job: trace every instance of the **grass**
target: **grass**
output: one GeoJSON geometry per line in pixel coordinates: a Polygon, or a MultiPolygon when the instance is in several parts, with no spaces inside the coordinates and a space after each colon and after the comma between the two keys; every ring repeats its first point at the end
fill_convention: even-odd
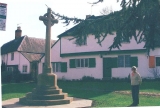
{"type": "MultiPolygon", "coordinates": [[[[63,92],[66,92],[71,96],[79,98],[89,99],[93,100],[92,106],[95,107],[123,107],[127,106],[132,103],[131,95],[126,95],[113,92],[114,91],[122,91],[120,90],[126,91],[130,91],[130,84],[125,82],[77,82],[63,81],[59,81],[58,84],[59,87],[63,89],[63,92]]],[[[26,93],[32,91],[32,89],[37,85],[34,83],[20,83],[16,84],[2,84],[2,100],[5,100],[13,98],[19,98],[25,96],[26,93]]],[[[160,82],[156,81],[152,82],[143,82],[143,83],[140,87],[140,92],[147,92],[156,93],[160,93],[160,85],[159,87],[160,82]]],[[[141,96],[140,94],[140,102],[139,106],[160,106],[160,97],[145,96],[141,96]]]]}

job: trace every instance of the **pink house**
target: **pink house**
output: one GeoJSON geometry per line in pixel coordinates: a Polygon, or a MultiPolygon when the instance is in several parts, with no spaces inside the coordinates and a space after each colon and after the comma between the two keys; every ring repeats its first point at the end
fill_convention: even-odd
{"type": "MultiPolygon", "coordinates": [[[[108,34],[102,43],[102,46],[100,46],[95,38],[94,35],[91,34],[90,33],[80,46],[77,42],[77,44],[75,44],[75,40],[68,40],[70,39],[74,37],[75,36],[70,35],[70,33],[79,29],[80,29],[78,24],[76,26],[66,31],[58,36],[59,40],[52,46],[51,51],[51,59],[53,71],[57,75],[59,79],[70,79],[68,80],[76,79],[80,79],[84,76],[88,76],[93,77],[97,79],[103,79],[120,78],[124,78],[128,77],[129,73],[131,72],[131,68],[133,65],[138,67],[138,72],[139,72],[143,78],[152,78],[154,77],[152,73],[150,71],[155,68],[158,68],[160,71],[160,47],[159,43],[157,43],[157,47],[153,50],[150,51],[150,55],[148,57],[147,52],[148,51],[144,48],[144,42],[137,44],[137,43],[133,37],[130,42],[126,41],[123,42],[121,47],[120,50],[116,48],[111,51],[109,51],[109,47],[113,42],[113,40],[115,36],[115,32],[113,32],[113,35],[108,34]]],[[[39,63],[39,73],[42,73],[42,71],[44,60],[45,55],[39,63]]],[[[95,19],[100,17],[98,17],[92,16],[91,18],[95,19]]]]}
{"type": "MultiPolygon", "coordinates": [[[[15,32],[15,39],[14,39],[9,42],[8,42],[1,46],[1,59],[6,65],[6,70],[11,71],[15,71],[13,70],[18,69],[21,73],[22,74],[29,74],[31,72],[33,73],[35,77],[37,76],[38,72],[38,64],[40,60],[44,54],[45,50],[44,45],[45,47],[45,41],[44,39],[34,38],[35,37],[22,36],[22,31],[20,27],[19,26],[15,32]]],[[[52,45],[54,42],[56,41],[52,41],[52,45]]]]}

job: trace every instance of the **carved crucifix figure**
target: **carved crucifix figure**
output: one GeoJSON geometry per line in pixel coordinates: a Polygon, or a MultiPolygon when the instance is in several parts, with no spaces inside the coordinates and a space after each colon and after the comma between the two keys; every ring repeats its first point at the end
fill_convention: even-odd
{"type": "Polygon", "coordinates": [[[51,73],[51,26],[52,26],[56,23],[58,23],[58,20],[54,19],[54,17],[51,13],[51,8],[48,8],[46,15],[45,13],[44,16],[40,16],[39,19],[39,20],[43,21],[43,22],[46,26],[46,34],[45,49],[45,62],[44,66],[43,73],[51,73]]]}

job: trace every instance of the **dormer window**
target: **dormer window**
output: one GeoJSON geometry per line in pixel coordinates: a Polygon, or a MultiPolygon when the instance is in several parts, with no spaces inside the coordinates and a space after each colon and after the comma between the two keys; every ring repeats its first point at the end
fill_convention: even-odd
{"type": "Polygon", "coordinates": [[[82,37],[76,40],[76,45],[79,46],[87,45],[87,38],[83,36],[82,37]]]}
{"type": "Polygon", "coordinates": [[[11,53],[11,61],[14,60],[14,53],[15,52],[11,53]]]}

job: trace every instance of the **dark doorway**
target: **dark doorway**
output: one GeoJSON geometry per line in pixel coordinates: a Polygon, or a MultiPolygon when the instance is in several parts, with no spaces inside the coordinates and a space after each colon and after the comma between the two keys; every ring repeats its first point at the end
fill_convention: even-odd
{"type": "Polygon", "coordinates": [[[30,68],[31,76],[34,81],[37,81],[38,71],[38,62],[31,62],[30,65],[31,67],[30,68]]]}
{"type": "Polygon", "coordinates": [[[117,67],[117,58],[103,58],[103,79],[111,79],[112,75],[112,68],[117,67]]]}

